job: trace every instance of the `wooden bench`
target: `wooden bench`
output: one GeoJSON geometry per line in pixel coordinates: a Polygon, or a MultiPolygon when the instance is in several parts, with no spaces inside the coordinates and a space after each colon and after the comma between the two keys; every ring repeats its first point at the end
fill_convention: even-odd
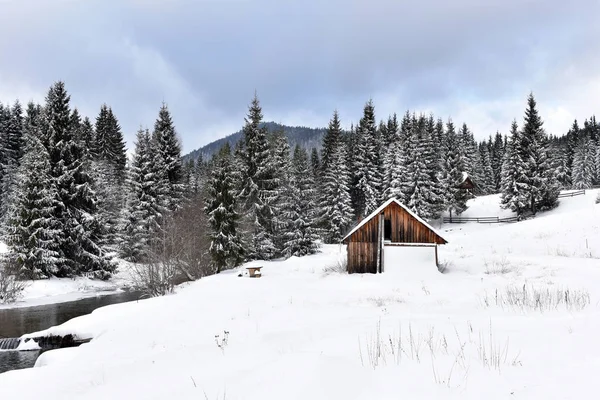
{"type": "Polygon", "coordinates": [[[252,278],[257,277],[261,277],[261,271],[260,271],[262,267],[247,267],[246,269],[248,270],[249,276],[250,277],[252,278]]]}

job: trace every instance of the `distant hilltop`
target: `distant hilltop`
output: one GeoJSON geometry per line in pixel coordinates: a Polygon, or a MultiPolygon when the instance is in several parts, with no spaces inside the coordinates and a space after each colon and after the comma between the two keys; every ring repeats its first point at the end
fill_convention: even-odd
{"type": "MultiPolygon", "coordinates": [[[[324,128],[314,128],[295,126],[288,126],[272,122],[266,122],[262,124],[270,133],[283,129],[287,137],[291,150],[298,144],[310,151],[314,148],[321,149],[323,135],[326,129],[324,128]]],[[[201,154],[204,160],[208,159],[222,147],[227,141],[232,147],[244,136],[241,130],[210,143],[187,154],[182,158],[186,161],[190,159],[197,160],[201,154]]]]}

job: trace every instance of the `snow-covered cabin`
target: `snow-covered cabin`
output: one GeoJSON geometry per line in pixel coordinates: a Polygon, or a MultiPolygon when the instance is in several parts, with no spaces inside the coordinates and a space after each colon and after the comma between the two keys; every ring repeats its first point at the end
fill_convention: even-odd
{"type": "Polygon", "coordinates": [[[395,199],[390,199],[364,219],[347,234],[341,241],[347,245],[347,272],[352,273],[379,273],[402,267],[404,258],[410,258],[411,247],[430,248],[421,250],[429,251],[431,256],[435,255],[435,265],[432,261],[433,269],[437,263],[437,245],[448,243],[436,230],[401,203],[395,199]]]}
{"type": "Polygon", "coordinates": [[[465,172],[463,172],[462,175],[462,180],[457,186],[457,188],[465,190],[472,190],[476,188],[475,184],[469,175],[465,172]]]}

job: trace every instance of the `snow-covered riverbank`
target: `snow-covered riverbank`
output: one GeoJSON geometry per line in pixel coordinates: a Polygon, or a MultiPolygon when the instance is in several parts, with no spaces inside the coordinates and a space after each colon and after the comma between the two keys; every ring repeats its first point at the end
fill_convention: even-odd
{"type": "MultiPolygon", "coordinates": [[[[119,264],[119,270],[110,280],[106,281],[91,279],[83,277],[71,278],[55,278],[33,281],[28,281],[20,299],[17,302],[8,304],[0,304],[0,309],[37,306],[47,304],[59,303],[77,300],[88,297],[107,294],[116,293],[127,287],[131,286],[131,279],[128,263],[121,261],[119,264]]],[[[3,243],[0,243],[0,252],[5,248],[3,243]]]]}
{"type": "MultiPolygon", "coordinates": [[[[8,398],[31,399],[96,399],[119,398],[167,399],[434,399],[592,399],[597,391],[595,373],[600,367],[600,352],[595,351],[600,323],[600,205],[594,205],[595,191],[585,196],[563,199],[558,209],[524,222],[502,225],[444,225],[441,230],[450,243],[439,250],[445,273],[435,273],[433,265],[406,269],[406,274],[349,275],[335,271],[339,260],[346,256],[344,246],[324,246],[322,254],[276,262],[253,262],[264,266],[260,280],[237,276],[240,271],[228,271],[179,288],[175,295],[106,307],[35,335],[73,333],[93,341],[78,348],[45,353],[38,361],[39,368],[0,374],[0,393],[8,398]]],[[[476,200],[473,210],[495,216],[498,199],[490,196],[476,200]]]]}

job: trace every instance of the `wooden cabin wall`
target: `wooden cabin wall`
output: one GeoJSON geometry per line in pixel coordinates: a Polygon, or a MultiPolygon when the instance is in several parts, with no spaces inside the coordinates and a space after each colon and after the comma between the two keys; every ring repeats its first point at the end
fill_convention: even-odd
{"type": "Polygon", "coordinates": [[[367,243],[369,242],[349,242],[347,246],[347,261],[348,259],[347,269],[348,273],[377,273],[377,242],[367,243]]]}
{"type": "Polygon", "coordinates": [[[347,269],[349,273],[377,273],[377,239],[379,231],[379,218],[376,217],[366,223],[358,230],[350,236],[347,247],[348,263],[347,269]]]}
{"type": "Polygon", "coordinates": [[[444,240],[421,223],[401,207],[395,203],[392,203],[384,209],[384,219],[391,219],[391,241],[397,243],[430,243],[445,244],[444,240]]]}

